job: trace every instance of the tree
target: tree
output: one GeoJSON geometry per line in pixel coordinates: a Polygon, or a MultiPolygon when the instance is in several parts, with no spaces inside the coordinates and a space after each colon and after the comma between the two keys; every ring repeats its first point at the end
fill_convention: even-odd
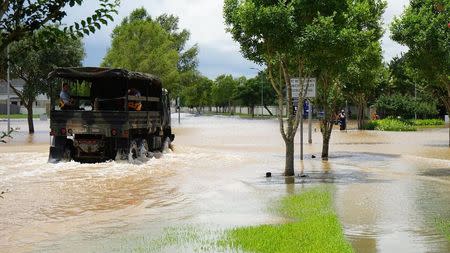
{"type": "Polygon", "coordinates": [[[215,106],[223,108],[223,112],[225,112],[225,108],[229,109],[226,111],[230,112],[231,106],[233,103],[234,97],[234,93],[237,86],[237,81],[233,79],[234,78],[230,75],[219,75],[215,80],[211,93],[213,103],[215,106]]]}
{"type": "Polygon", "coordinates": [[[164,86],[171,91],[179,81],[179,73],[177,67],[179,59],[179,55],[169,33],[158,23],[151,20],[145,10],[141,9],[137,9],[131,13],[129,17],[125,18],[122,23],[113,30],[111,47],[108,51],[101,66],[125,68],[130,70],[154,74],[162,79],[164,86]]]}
{"type": "MultiPolygon", "coordinates": [[[[402,15],[394,20],[391,26],[392,39],[403,45],[407,46],[409,50],[404,56],[409,65],[417,71],[418,75],[426,81],[423,88],[430,92],[444,104],[448,114],[450,115],[450,34],[450,29],[448,25],[450,18],[450,0],[443,0],[439,1],[429,0],[411,0],[409,5],[404,11],[402,15]]],[[[449,147],[450,145],[450,127],[449,129],[449,147]]]]}
{"type": "Polygon", "coordinates": [[[357,115],[358,129],[362,130],[365,122],[365,109],[369,100],[373,98],[377,89],[377,86],[381,83],[383,78],[384,68],[382,61],[382,52],[380,42],[375,41],[371,43],[370,42],[368,47],[362,49],[355,54],[346,71],[343,75],[344,87],[344,93],[348,99],[350,99],[357,107],[357,115]]]}
{"type": "Polygon", "coordinates": [[[191,71],[195,71],[198,66],[198,61],[197,57],[198,53],[198,45],[196,44],[186,50],[186,44],[190,37],[190,33],[188,30],[184,29],[180,31],[178,25],[179,21],[178,17],[172,15],[162,14],[156,18],[156,22],[158,22],[171,36],[175,47],[179,55],[178,69],[181,73],[191,71]]]}
{"type": "Polygon", "coordinates": [[[425,101],[421,99],[417,99],[409,94],[403,95],[399,93],[395,93],[391,95],[382,95],[377,99],[376,103],[377,111],[382,117],[391,116],[397,117],[398,116],[408,119],[414,118],[415,115],[421,118],[430,117],[437,115],[437,106],[434,102],[425,101]]]}
{"type": "Polygon", "coordinates": [[[234,98],[240,101],[242,105],[250,107],[252,118],[254,117],[255,111],[254,109],[260,100],[261,94],[261,87],[257,79],[258,78],[251,78],[253,79],[244,80],[238,84],[237,89],[236,87],[234,98]]]}
{"type": "Polygon", "coordinates": [[[183,89],[182,96],[185,105],[189,107],[195,107],[198,113],[200,113],[203,107],[211,104],[211,90],[213,85],[213,81],[206,77],[195,74],[195,80],[191,80],[191,84],[183,89]]]}
{"type": "MultiPolygon", "coordinates": [[[[76,5],[82,5],[84,0],[58,0],[36,1],[12,0],[5,0],[0,2],[0,51],[3,51],[10,42],[18,41],[24,37],[32,35],[33,32],[49,24],[53,24],[62,20],[67,14],[67,9],[76,5]]],[[[99,0],[100,6],[92,15],[63,29],[63,30],[79,37],[93,33],[103,25],[107,25],[107,20],[113,20],[112,14],[118,12],[116,10],[120,3],[118,0],[99,0]]],[[[59,33],[59,29],[46,30],[50,33],[59,33]]],[[[48,28],[55,28],[53,25],[48,28]]]]}
{"type": "Polygon", "coordinates": [[[442,101],[436,100],[435,96],[430,91],[425,89],[427,82],[420,76],[415,68],[411,67],[405,55],[401,55],[400,57],[394,57],[389,64],[389,81],[388,86],[384,88],[385,92],[377,100],[376,105],[381,115],[400,116],[405,118],[420,117],[434,117],[438,113],[437,106],[444,106],[442,101]]]}
{"type": "Polygon", "coordinates": [[[197,43],[190,48],[186,48],[186,44],[190,37],[190,32],[186,29],[180,30],[178,25],[179,21],[179,18],[173,15],[162,14],[155,19],[156,23],[157,22],[170,34],[175,47],[179,55],[179,58],[177,66],[180,75],[180,79],[178,87],[174,91],[175,95],[179,93],[183,90],[183,88],[190,85],[191,81],[190,77],[197,74],[198,60],[197,56],[199,51],[197,43]]]}
{"type": "MultiPolygon", "coordinates": [[[[285,176],[294,176],[293,160],[294,156],[294,138],[299,124],[300,114],[293,114],[291,77],[304,78],[316,73],[319,82],[316,103],[324,109],[325,115],[321,128],[324,139],[322,153],[322,159],[328,159],[328,147],[337,106],[339,106],[342,86],[338,79],[339,74],[344,69],[355,48],[363,38],[374,32],[370,29],[373,25],[367,19],[373,20],[370,11],[382,11],[384,7],[380,1],[342,1],[338,0],[330,1],[286,1],[226,0],[224,7],[225,21],[234,40],[240,43],[242,54],[248,59],[267,66],[268,78],[276,92],[279,111],[287,110],[287,117],[286,122],[279,113],[280,132],[286,146],[285,176]]],[[[303,101],[305,91],[301,91],[299,95],[299,101],[303,101]]]]}
{"type": "Polygon", "coordinates": [[[328,155],[330,137],[337,113],[342,107],[345,98],[343,92],[345,88],[344,82],[346,73],[351,64],[355,65],[355,59],[359,53],[369,50],[370,52],[370,47],[380,39],[382,35],[381,17],[387,4],[382,0],[361,0],[359,1],[351,1],[336,3],[334,7],[341,11],[331,13],[329,9],[328,16],[320,16],[306,29],[305,36],[307,38],[306,49],[307,58],[311,61],[316,73],[318,77],[318,94],[314,102],[324,110],[324,117],[321,121],[321,130],[323,138],[322,158],[327,161],[328,155]]]}
{"type": "Polygon", "coordinates": [[[281,135],[286,145],[286,151],[285,176],[290,176],[294,175],[294,138],[299,122],[299,114],[294,115],[293,110],[290,77],[293,76],[292,69],[293,68],[297,76],[303,77],[304,73],[304,67],[305,62],[302,50],[299,46],[300,42],[295,35],[300,34],[304,28],[305,20],[304,10],[291,1],[268,2],[256,1],[250,1],[226,0],[224,6],[224,12],[225,22],[234,39],[239,43],[244,57],[259,64],[265,64],[270,82],[276,92],[279,112],[284,112],[284,108],[286,108],[289,116],[285,122],[281,114],[278,114],[281,135]]]}
{"type": "Polygon", "coordinates": [[[23,90],[19,90],[12,85],[11,87],[16,95],[20,98],[21,102],[27,110],[29,133],[34,133],[33,116],[33,105],[38,94],[47,94],[47,79],[48,73],[58,66],[81,66],[81,62],[84,57],[84,49],[80,38],[74,40],[71,36],[62,34],[49,40],[45,28],[34,32],[34,34],[10,45],[10,58],[12,75],[22,79],[26,82],[23,90]]]}
{"type": "Polygon", "coordinates": [[[406,57],[405,58],[403,54],[399,57],[394,57],[389,64],[390,84],[388,88],[389,93],[399,93],[405,95],[410,95],[414,96],[416,84],[418,84],[421,86],[419,83],[423,81],[418,79],[414,69],[409,67],[406,57]]]}

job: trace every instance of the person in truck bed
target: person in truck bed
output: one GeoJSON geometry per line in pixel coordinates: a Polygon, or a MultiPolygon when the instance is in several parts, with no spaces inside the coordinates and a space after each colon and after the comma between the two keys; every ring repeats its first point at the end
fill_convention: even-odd
{"type": "MultiPolygon", "coordinates": [[[[129,100],[128,105],[129,110],[141,111],[142,107],[142,103],[139,101],[130,101],[129,100]]],[[[141,95],[141,94],[137,89],[133,88],[132,88],[128,90],[128,95],[131,96],[140,97],[141,95]]]]}
{"type": "Polygon", "coordinates": [[[71,98],[69,90],[69,84],[67,83],[63,83],[61,92],[60,93],[60,108],[63,110],[69,110],[74,108],[74,102],[73,98],[71,98]]]}

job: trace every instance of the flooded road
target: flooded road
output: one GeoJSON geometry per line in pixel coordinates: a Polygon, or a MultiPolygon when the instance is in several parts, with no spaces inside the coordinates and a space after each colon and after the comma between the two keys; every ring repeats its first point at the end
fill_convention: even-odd
{"type": "MultiPolygon", "coordinates": [[[[300,164],[298,152],[296,158],[296,174],[305,173],[308,177],[297,177],[288,185],[282,176],[284,161],[284,144],[280,136],[277,120],[250,120],[226,117],[197,117],[183,114],[181,126],[173,119],[175,139],[173,152],[169,150],[159,159],[153,159],[143,165],[134,165],[122,162],[91,164],[68,163],[48,164],[48,121],[36,121],[36,134],[30,137],[24,132],[27,128],[24,121],[13,121],[12,125],[21,129],[7,145],[0,144],[0,191],[6,192],[0,200],[0,252],[128,252],[142,242],[160,236],[165,228],[189,225],[223,230],[230,227],[284,222],[282,218],[270,211],[271,203],[284,196],[318,184],[332,184],[335,191],[335,205],[347,237],[357,252],[450,252],[450,244],[435,228],[435,219],[450,220],[450,150],[448,146],[448,129],[427,129],[419,132],[333,131],[329,162],[323,162],[310,156],[320,157],[322,140],[319,131],[313,132],[313,143],[304,145],[305,160],[300,164]],[[270,180],[263,177],[268,170],[275,174],[270,180]]],[[[2,130],[7,122],[0,122],[2,130]]],[[[300,144],[297,136],[296,150],[300,144]]]]}

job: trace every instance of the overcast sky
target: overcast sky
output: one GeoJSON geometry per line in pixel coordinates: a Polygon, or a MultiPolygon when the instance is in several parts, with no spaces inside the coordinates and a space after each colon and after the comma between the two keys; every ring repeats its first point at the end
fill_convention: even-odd
{"type": "MultiPolygon", "coordinates": [[[[98,66],[101,62],[111,44],[110,36],[113,29],[123,18],[127,16],[136,8],[143,7],[154,17],[158,16],[164,13],[176,15],[180,18],[180,28],[187,29],[191,32],[190,46],[197,43],[200,49],[199,58],[199,69],[202,74],[210,78],[214,78],[221,74],[231,74],[234,76],[254,76],[257,71],[251,68],[262,68],[244,59],[239,52],[239,45],[231,39],[231,35],[225,32],[225,27],[222,12],[223,4],[223,0],[123,0],[119,11],[119,15],[115,16],[115,21],[94,34],[86,37],[84,40],[86,52],[86,57],[84,61],[84,66],[98,66]]],[[[394,16],[398,16],[402,13],[404,6],[408,4],[410,0],[387,0],[388,6],[383,18],[386,28],[392,20],[394,16]]],[[[86,17],[95,10],[97,1],[86,1],[82,8],[68,9],[68,15],[64,22],[70,23],[71,21],[86,17]]],[[[405,48],[390,40],[388,34],[388,28],[382,42],[385,60],[388,61],[393,57],[400,54],[405,48]]]]}

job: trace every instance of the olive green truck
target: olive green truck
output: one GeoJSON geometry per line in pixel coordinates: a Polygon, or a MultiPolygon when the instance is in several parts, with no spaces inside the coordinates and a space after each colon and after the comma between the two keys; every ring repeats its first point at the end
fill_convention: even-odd
{"type": "Polygon", "coordinates": [[[132,161],[150,158],[155,151],[161,151],[175,139],[171,129],[170,102],[167,90],[163,89],[161,81],[153,75],[119,69],[85,67],[87,68],[58,68],[49,74],[49,95],[51,99],[50,112],[50,126],[51,144],[49,158],[49,162],[56,163],[60,161],[99,162],[110,160],[125,160],[132,161]],[[66,94],[62,94],[62,85],[69,85],[66,94]],[[63,99],[65,95],[70,97],[70,101],[63,99]]]}

